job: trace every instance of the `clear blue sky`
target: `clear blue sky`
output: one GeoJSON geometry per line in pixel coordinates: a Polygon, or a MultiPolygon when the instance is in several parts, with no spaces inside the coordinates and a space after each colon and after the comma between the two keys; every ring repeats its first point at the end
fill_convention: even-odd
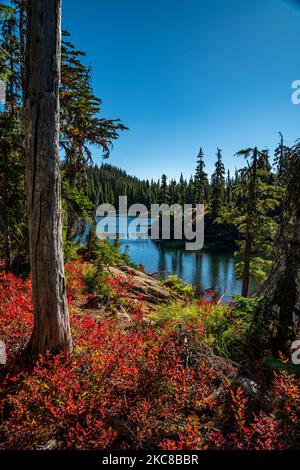
{"type": "MultiPolygon", "coordinates": [[[[225,166],[234,169],[240,162],[232,155],[240,149],[250,146],[268,147],[273,150],[278,140],[278,131],[282,130],[287,144],[292,144],[300,135],[300,107],[291,103],[291,83],[300,78],[300,10],[293,1],[283,0],[118,0],[110,1],[88,0],[63,0],[63,26],[71,32],[75,45],[87,53],[86,62],[92,65],[94,90],[103,101],[103,116],[109,118],[119,117],[131,129],[123,133],[114,146],[110,162],[139,177],[156,179],[164,172],[170,177],[179,177],[181,171],[187,177],[194,172],[195,161],[200,145],[204,149],[208,173],[213,170],[216,148],[222,148],[225,166]]],[[[95,160],[100,163],[100,152],[95,150],[95,160]]]]}

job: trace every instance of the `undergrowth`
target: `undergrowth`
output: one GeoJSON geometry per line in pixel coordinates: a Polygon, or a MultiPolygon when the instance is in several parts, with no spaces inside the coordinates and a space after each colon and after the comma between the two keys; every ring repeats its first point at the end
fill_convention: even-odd
{"type": "MultiPolygon", "coordinates": [[[[94,288],[94,280],[89,282],[88,264],[79,260],[66,266],[68,297],[75,357],[67,364],[59,357],[44,356],[30,365],[14,360],[24,347],[32,329],[32,313],[30,280],[24,281],[10,274],[0,273],[0,338],[6,345],[8,365],[1,370],[0,413],[0,448],[5,449],[40,449],[53,439],[57,449],[170,449],[174,450],[219,449],[287,449],[299,446],[299,416],[300,394],[299,379],[283,370],[275,374],[262,395],[252,398],[235,380],[237,369],[229,360],[220,358],[201,346],[207,344],[217,353],[226,357],[235,357],[238,338],[243,339],[249,325],[252,306],[245,308],[240,305],[218,305],[217,299],[188,302],[162,307],[155,313],[148,311],[154,320],[150,322],[145,319],[146,306],[141,298],[135,300],[129,297],[125,308],[132,318],[131,328],[119,329],[113,319],[104,319],[77,306],[86,302],[88,291],[94,288]]],[[[117,294],[120,289],[130,291],[130,282],[119,287],[116,280],[108,286],[117,294]]]]}

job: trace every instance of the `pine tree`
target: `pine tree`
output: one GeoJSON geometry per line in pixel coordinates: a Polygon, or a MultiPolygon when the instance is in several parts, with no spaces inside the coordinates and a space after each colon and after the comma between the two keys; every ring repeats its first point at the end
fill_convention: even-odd
{"type": "Polygon", "coordinates": [[[232,179],[230,174],[230,170],[228,169],[227,173],[226,184],[226,205],[230,205],[232,200],[232,179]]]}
{"type": "Polygon", "coordinates": [[[24,138],[21,111],[23,92],[23,65],[24,59],[21,54],[24,31],[24,15],[23,0],[13,0],[10,7],[0,3],[0,78],[6,85],[6,94],[4,107],[0,114],[0,257],[4,259],[5,269],[17,271],[25,269],[28,264],[28,235],[26,221],[26,210],[24,173],[25,169],[25,156],[23,142],[24,138]]]}
{"type": "Polygon", "coordinates": [[[208,177],[205,171],[204,154],[202,148],[200,148],[199,153],[197,159],[197,163],[195,175],[194,180],[194,203],[202,204],[206,204],[208,201],[208,177]]]}
{"type": "MultiPolygon", "coordinates": [[[[272,321],[275,326],[275,335],[272,339],[272,348],[275,355],[280,351],[290,354],[290,342],[299,338],[300,332],[300,309],[299,302],[300,280],[300,182],[299,173],[300,175],[300,145],[296,145],[289,154],[285,153],[284,164],[286,170],[284,174],[286,189],[284,193],[284,201],[279,233],[275,245],[275,254],[272,269],[260,293],[266,299],[267,310],[271,310],[271,315],[272,321]]],[[[264,319],[268,312],[262,312],[264,319]]]]}
{"type": "Polygon", "coordinates": [[[221,149],[217,148],[217,160],[215,164],[215,170],[212,176],[211,188],[211,207],[212,219],[214,220],[220,215],[220,211],[222,206],[224,202],[225,188],[225,169],[223,164],[222,159],[221,149]]]}
{"type": "Polygon", "coordinates": [[[279,141],[278,145],[275,150],[274,155],[274,162],[276,170],[276,176],[280,182],[283,176],[286,171],[287,160],[291,152],[291,150],[289,147],[285,146],[283,136],[281,132],[279,132],[280,141],[279,141]]]}
{"type": "Polygon", "coordinates": [[[87,179],[87,169],[92,160],[91,145],[101,147],[107,159],[113,140],[117,139],[120,131],[127,128],[117,119],[109,120],[99,117],[102,101],[94,95],[91,82],[91,69],[85,66],[81,59],[85,54],[74,47],[71,42],[67,40],[69,33],[65,32],[62,47],[62,82],[60,91],[61,107],[61,145],[65,152],[64,163],[64,177],[67,181],[63,195],[68,204],[67,213],[68,217],[67,232],[67,239],[73,239],[79,219],[83,220],[87,216],[80,209],[76,202],[81,195],[77,195],[86,189],[87,179]],[[66,188],[71,190],[66,194],[66,188]]]}
{"type": "Polygon", "coordinates": [[[233,189],[234,202],[231,206],[227,207],[223,214],[219,217],[219,221],[233,224],[238,230],[242,238],[238,243],[239,249],[236,254],[240,261],[237,264],[237,274],[243,280],[242,289],[242,295],[248,297],[250,277],[261,281],[266,275],[271,266],[270,255],[272,251],[274,240],[277,230],[277,225],[272,214],[280,202],[280,197],[282,193],[281,188],[266,181],[266,173],[265,168],[261,168],[258,162],[264,160],[266,155],[255,147],[240,151],[238,155],[244,156],[247,160],[247,167],[241,170],[233,189]]]}
{"type": "Polygon", "coordinates": [[[169,187],[167,181],[167,177],[164,173],[161,178],[160,188],[159,195],[159,204],[169,204],[170,200],[169,187]]]}
{"type": "Polygon", "coordinates": [[[186,203],[186,199],[187,183],[184,178],[182,173],[181,173],[178,185],[179,197],[179,202],[182,206],[186,203]]]}
{"type": "Polygon", "coordinates": [[[172,179],[169,186],[169,201],[170,205],[175,204],[180,204],[180,195],[179,188],[177,184],[176,180],[172,179]]]}

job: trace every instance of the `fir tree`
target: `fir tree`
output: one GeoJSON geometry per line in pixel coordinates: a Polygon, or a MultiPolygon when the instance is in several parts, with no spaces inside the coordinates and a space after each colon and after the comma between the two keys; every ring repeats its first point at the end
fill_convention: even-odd
{"type": "Polygon", "coordinates": [[[167,177],[164,173],[161,178],[161,181],[159,195],[159,204],[169,204],[170,200],[169,186],[168,185],[167,181],[167,177]]]}
{"type": "Polygon", "coordinates": [[[204,154],[202,148],[200,148],[199,153],[197,159],[197,163],[195,175],[194,180],[194,202],[200,204],[206,204],[208,201],[208,177],[205,171],[204,154]]]}
{"type": "Polygon", "coordinates": [[[224,201],[225,189],[225,169],[223,164],[222,159],[221,149],[217,148],[217,160],[215,164],[215,170],[212,176],[211,203],[211,210],[213,221],[219,216],[222,205],[224,201]]]}
{"type": "Polygon", "coordinates": [[[281,132],[279,132],[280,141],[279,141],[278,145],[275,150],[274,155],[274,162],[276,170],[276,175],[279,181],[281,181],[284,174],[286,170],[287,162],[287,160],[291,152],[291,149],[284,144],[284,141],[283,136],[281,132]]]}
{"type": "Polygon", "coordinates": [[[248,297],[250,277],[261,281],[265,276],[271,265],[270,257],[277,229],[277,225],[272,215],[273,212],[280,203],[280,197],[282,193],[281,188],[266,181],[266,176],[265,169],[260,167],[259,162],[265,159],[265,153],[260,151],[255,147],[240,151],[238,155],[244,156],[247,160],[247,167],[240,171],[240,176],[234,186],[233,190],[235,201],[219,218],[220,222],[225,222],[233,224],[238,230],[242,238],[238,243],[239,249],[236,254],[240,261],[237,264],[237,274],[243,280],[242,291],[242,295],[248,297]]]}

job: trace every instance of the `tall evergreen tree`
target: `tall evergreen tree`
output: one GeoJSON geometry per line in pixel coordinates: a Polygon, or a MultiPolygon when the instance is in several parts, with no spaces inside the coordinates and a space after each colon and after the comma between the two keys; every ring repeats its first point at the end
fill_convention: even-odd
{"type": "Polygon", "coordinates": [[[232,179],[230,174],[230,170],[228,169],[227,173],[226,184],[226,205],[230,205],[232,200],[232,179]]]}
{"type": "Polygon", "coordinates": [[[275,150],[274,155],[274,162],[276,170],[276,175],[280,182],[286,170],[288,156],[291,154],[291,149],[284,144],[284,140],[283,136],[281,132],[279,132],[279,135],[280,139],[278,145],[275,150]]]}
{"type": "Polygon", "coordinates": [[[169,204],[170,200],[169,186],[168,185],[167,181],[167,177],[164,173],[161,178],[160,188],[159,195],[159,204],[169,204]]]}
{"type": "Polygon", "coordinates": [[[201,204],[206,204],[208,201],[208,186],[209,186],[207,173],[205,171],[204,154],[202,148],[200,148],[199,153],[197,157],[197,163],[195,175],[194,180],[194,200],[193,202],[201,204]]]}
{"type": "Polygon", "coordinates": [[[275,260],[273,264],[272,269],[260,293],[265,297],[268,310],[271,306],[273,324],[275,323],[276,329],[276,333],[272,340],[272,347],[276,355],[280,351],[290,353],[290,342],[300,337],[300,307],[299,303],[300,281],[300,176],[300,145],[298,145],[292,149],[289,154],[285,154],[284,164],[286,170],[284,174],[286,187],[283,208],[279,233],[275,245],[275,260]]]}
{"type": "Polygon", "coordinates": [[[222,159],[221,149],[217,148],[217,160],[215,164],[215,170],[212,176],[211,191],[211,207],[212,217],[214,221],[220,214],[220,210],[224,202],[225,188],[225,168],[222,159]]]}
{"type": "Polygon", "coordinates": [[[99,117],[102,101],[94,95],[91,80],[91,70],[83,64],[82,58],[85,54],[81,51],[77,50],[68,39],[69,33],[65,32],[62,47],[62,81],[60,90],[61,106],[61,145],[65,152],[64,169],[64,178],[68,181],[64,186],[64,196],[68,204],[67,239],[73,239],[79,219],[85,219],[86,215],[84,211],[80,214],[80,207],[77,203],[78,199],[83,199],[78,193],[86,189],[87,167],[92,160],[91,145],[100,146],[104,152],[104,156],[108,157],[112,142],[119,137],[119,131],[127,128],[118,120],[109,120],[99,117]]]}
{"type": "Polygon", "coordinates": [[[266,155],[255,147],[240,151],[238,155],[244,156],[247,160],[247,167],[240,171],[240,176],[234,186],[234,204],[226,208],[224,212],[219,218],[221,222],[231,223],[236,226],[242,238],[238,243],[239,249],[236,254],[240,261],[237,265],[237,271],[238,275],[242,280],[242,295],[248,297],[250,276],[261,281],[265,276],[271,265],[270,255],[272,251],[277,229],[277,223],[271,215],[280,202],[280,197],[282,193],[281,188],[266,181],[266,174],[265,169],[260,167],[258,163],[260,158],[264,159],[266,155]]]}
{"type": "Polygon", "coordinates": [[[22,0],[13,0],[10,6],[0,4],[0,79],[6,84],[6,94],[4,107],[0,112],[0,256],[4,261],[6,270],[24,270],[28,261],[28,241],[24,184],[25,158],[23,142],[24,137],[23,130],[21,109],[23,92],[22,88],[23,80],[23,65],[24,59],[21,54],[24,31],[23,24],[25,15],[22,0]]]}

